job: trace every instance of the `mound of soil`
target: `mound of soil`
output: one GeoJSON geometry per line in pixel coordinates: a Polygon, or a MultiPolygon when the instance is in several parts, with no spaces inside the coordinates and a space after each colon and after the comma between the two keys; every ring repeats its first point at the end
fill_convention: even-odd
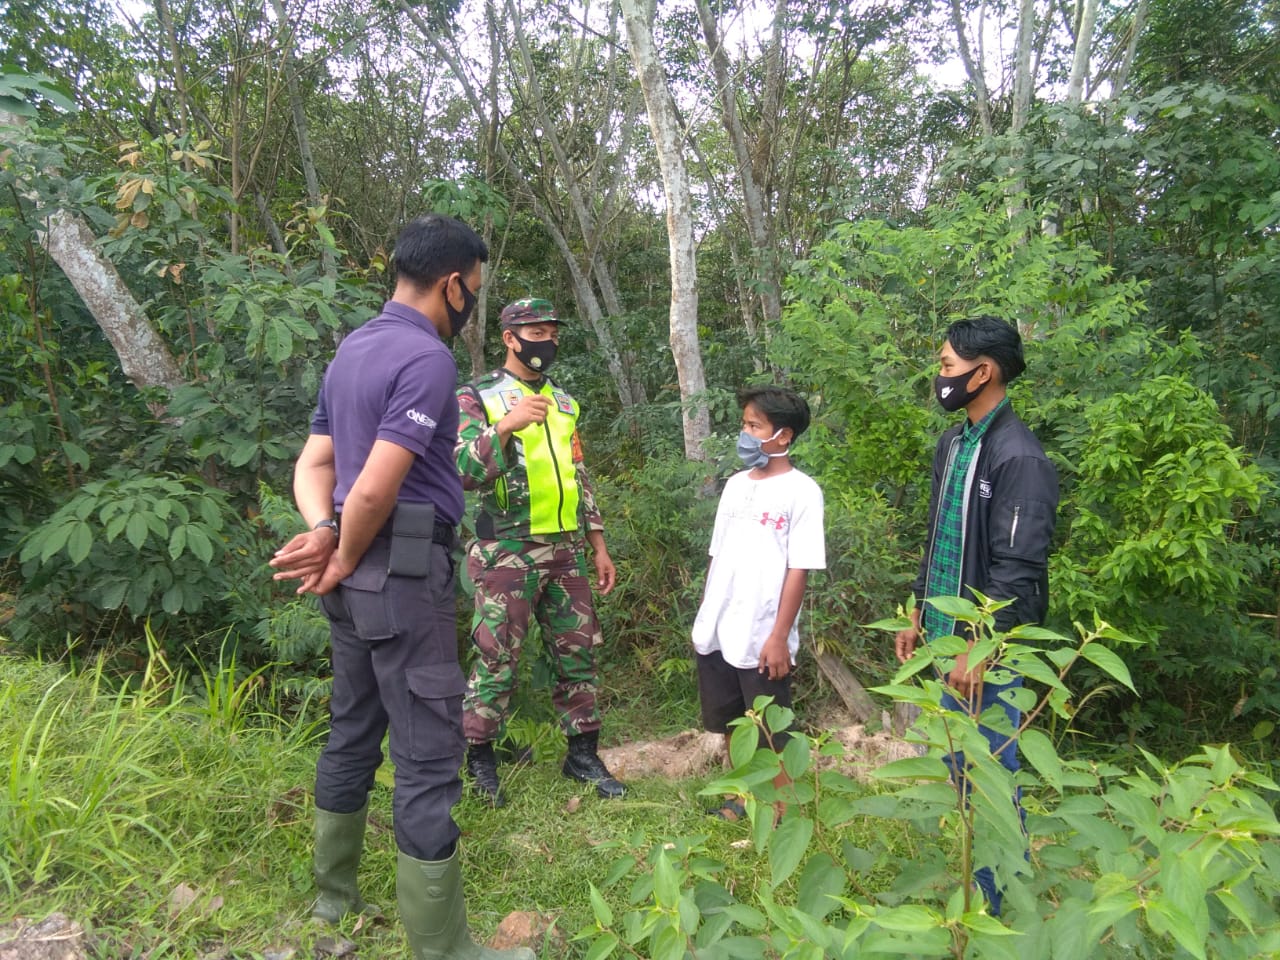
{"type": "MultiPolygon", "coordinates": [[[[621,780],[655,777],[678,779],[701,776],[725,763],[723,735],[694,730],[687,730],[666,739],[631,743],[601,750],[600,755],[613,774],[621,780]]],[[[845,747],[845,758],[821,758],[823,766],[838,766],[850,775],[865,780],[873,770],[890,761],[918,755],[914,746],[889,732],[889,722],[880,731],[868,732],[862,723],[832,728],[832,736],[845,747]]]]}

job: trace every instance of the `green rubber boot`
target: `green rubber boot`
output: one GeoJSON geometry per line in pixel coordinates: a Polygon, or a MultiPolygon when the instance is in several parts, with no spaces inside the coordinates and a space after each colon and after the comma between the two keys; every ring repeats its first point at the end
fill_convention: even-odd
{"type": "Polygon", "coordinates": [[[319,895],[312,908],[312,918],[335,925],[348,913],[366,913],[377,916],[379,911],[362,900],[358,891],[357,872],[362,853],[368,807],[368,803],[355,813],[341,814],[315,808],[313,872],[319,895]]]}
{"type": "Polygon", "coordinates": [[[535,952],[524,947],[507,950],[495,950],[475,943],[469,934],[458,849],[449,859],[440,861],[419,861],[399,851],[397,867],[397,895],[401,919],[405,927],[414,960],[536,960],[535,952]]]}

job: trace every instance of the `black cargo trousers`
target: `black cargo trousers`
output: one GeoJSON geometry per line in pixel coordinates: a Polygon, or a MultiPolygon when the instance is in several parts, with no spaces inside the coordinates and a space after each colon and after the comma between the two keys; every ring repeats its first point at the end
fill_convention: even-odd
{"type": "Polygon", "coordinates": [[[425,577],[396,576],[388,573],[391,539],[385,531],[375,539],[354,572],[320,602],[331,623],[332,688],[329,737],[316,765],[315,806],[334,813],[352,813],[364,807],[383,758],[381,746],[388,728],[390,753],[394,768],[393,828],[399,850],[417,860],[447,859],[460,833],[449,812],[461,796],[460,768],[465,748],[462,727],[462,699],[467,684],[458,661],[455,596],[456,578],[451,543],[432,541],[429,569],[425,577]]]}

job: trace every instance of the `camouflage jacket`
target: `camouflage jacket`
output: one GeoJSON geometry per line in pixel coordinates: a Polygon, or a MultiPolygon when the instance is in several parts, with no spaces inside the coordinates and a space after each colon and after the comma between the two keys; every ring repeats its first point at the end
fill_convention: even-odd
{"type": "Polygon", "coordinates": [[[563,535],[604,529],[583,461],[582,450],[576,427],[579,411],[577,401],[546,376],[536,388],[501,368],[457,390],[460,413],[459,437],[454,456],[465,489],[481,491],[475,531],[480,538],[522,540],[563,539],[563,535]],[[513,434],[505,446],[498,445],[496,424],[519,396],[536,393],[548,397],[551,403],[546,423],[531,425],[513,434]]]}

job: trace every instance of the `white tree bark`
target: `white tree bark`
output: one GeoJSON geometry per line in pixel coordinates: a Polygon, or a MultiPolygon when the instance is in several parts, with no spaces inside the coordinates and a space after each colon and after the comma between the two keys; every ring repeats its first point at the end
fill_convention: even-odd
{"type": "Polygon", "coordinates": [[[1077,106],[1083,102],[1085,84],[1089,71],[1089,64],[1099,0],[1083,0],[1075,41],[1071,71],[1068,83],[1066,101],[1068,105],[1077,106]]]}
{"type": "Polygon", "coordinates": [[[1010,133],[1016,136],[1025,126],[1028,118],[1034,83],[1032,67],[1033,51],[1035,43],[1035,0],[1021,0],[1015,54],[1015,66],[1010,133]]]}
{"type": "Polygon", "coordinates": [[[671,270],[670,342],[680,386],[686,458],[693,460],[706,459],[705,441],[711,436],[708,409],[700,398],[706,391],[697,330],[698,295],[692,195],[683,150],[683,134],[664,70],[655,47],[652,30],[653,0],[620,0],[631,54],[645,99],[664,184],[671,270]]]}
{"type": "Polygon", "coordinates": [[[1144,27],[1148,6],[1148,0],[1138,0],[1134,10],[1126,45],[1121,61],[1112,78],[1111,90],[1108,98],[1112,103],[1118,98],[1127,85],[1127,80],[1136,52],[1137,41],[1144,27]]]}
{"type": "MultiPolygon", "coordinates": [[[[514,180],[525,188],[533,199],[534,211],[561,253],[571,274],[577,294],[586,299],[580,300],[617,388],[620,402],[625,409],[643,401],[643,392],[626,374],[618,349],[590,283],[580,287],[577,276],[584,273],[559,225],[545,205],[539,202],[526,173],[520,167],[500,139],[495,137],[492,142],[498,158],[514,180]]],[[[397,0],[397,6],[418,28],[422,38],[451,70],[474,114],[483,127],[491,124],[491,116],[465,69],[457,51],[440,32],[431,26],[407,0],[397,0]]]]}
{"type": "MultiPolygon", "coordinates": [[[[743,202],[744,217],[752,249],[752,261],[767,330],[781,318],[781,298],[777,264],[765,201],[756,179],[751,153],[738,109],[736,88],[730,76],[728,59],[719,36],[719,30],[708,0],[696,0],[696,9],[703,31],[720,101],[722,121],[732,145],[743,202]]],[[[771,63],[768,73],[773,83],[766,86],[780,85],[776,79],[781,73],[780,67],[773,66],[780,57],[781,38],[775,30],[771,63]]],[[[774,138],[770,130],[765,130],[761,151],[769,151],[774,138]]],[[[782,11],[786,6],[784,1],[778,5],[782,11]]],[[[775,17],[775,23],[780,23],[781,17],[775,17]]]]}
{"type": "Polygon", "coordinates": [[[167,344],[155,330],[114,266],[98,249],[95,237],[82,219],[60,210],[50,219],[48,229],[42,240],[54,260],[64,272],[112,345],[120,361],[123,372],[138,388],[159,387],[171,391],[185,382],[167,344]]]}
{"type": "Polygon", "coordinates": [[[986,83],[983,64],[974,58],[970,47],[961,0],[952,0],[951,7],[953,24],[956,30],[958,46],[967,77],[974,88],[976,106],[983,135],[987,137],[993,136],[994,130],[990,106],[990,97],[986,83]]]}
{"type": "MultiPolygon", "coordinates": [[[[100,252],[94,235],[82,219],[68,212],[59,210],[50,218],[46,229],[40,232],[39,240],[67,277],[115,350],[124,373],[139,389],[157,387],[171,391],[185,382],[168,345],[152,326],[144,311],[122,280],[113,263],[100,252]]],[[[23,119],[0,109],[0,125],[21,127],[23,119]]]]}

